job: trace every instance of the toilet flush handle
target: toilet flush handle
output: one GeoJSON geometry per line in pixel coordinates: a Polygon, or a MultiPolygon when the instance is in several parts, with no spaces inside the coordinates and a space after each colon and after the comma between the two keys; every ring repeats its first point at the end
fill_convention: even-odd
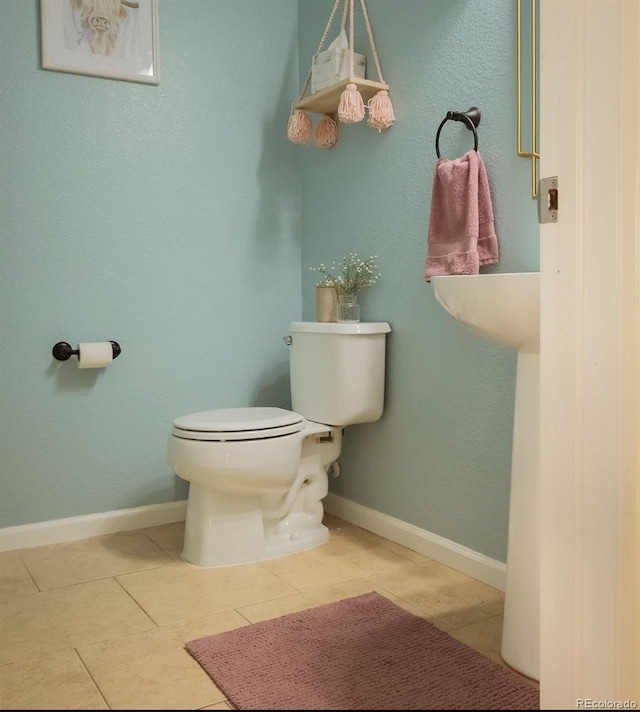
{"type": "Polygon", "coordinates": [[[289,335],[283,337],[283,340],[286,345],[289,346],[292,344],[292,337],[289,335]]]}

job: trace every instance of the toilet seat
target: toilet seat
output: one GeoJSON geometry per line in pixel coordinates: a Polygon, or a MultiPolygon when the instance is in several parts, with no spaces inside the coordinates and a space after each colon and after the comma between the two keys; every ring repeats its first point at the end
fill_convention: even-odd
{"type": "Polygon", "coordinates": [[[184,439],[222,442],[232,440],[252,440],[279,437],[299,432],[305,427],[305,420],[303,416],[295,412],[273,407],[248,407],[246,408],[223,409],[199,412],[176,418],[173,422],[172,435],[184,439]]]}

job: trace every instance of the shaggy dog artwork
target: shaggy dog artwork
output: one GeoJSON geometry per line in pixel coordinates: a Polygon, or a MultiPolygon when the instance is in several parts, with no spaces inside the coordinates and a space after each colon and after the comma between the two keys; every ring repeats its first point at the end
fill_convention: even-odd
{"type": "Polygon", "coordinates": [[[139,51],[138,18],[139,3],[125,0],[65,0],[66,5],[65,18],[65,44],[67,49],[89,52],[96,55],[111,56],[126,59],[135,59],[139,51]]]}

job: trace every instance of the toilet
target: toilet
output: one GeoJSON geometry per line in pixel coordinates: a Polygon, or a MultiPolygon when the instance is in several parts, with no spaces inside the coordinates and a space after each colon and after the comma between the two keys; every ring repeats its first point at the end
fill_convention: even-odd
{"type": "Polygon", "coordinates": [[[322,522],[324,512],[322,501],[328,492],[328,469],[339,472],[337,461],[341,451],[343,427],[378,421],[383,413],[384,399],[386,334],[391,331],[388,323],[349,323],[291,322],[285,341],[289,348],[292,411],[274,407],[250,407],[202,411],[174,419],[168,445],[168,461],[175,474],[190,483],[186,517],[183,559],[199,567],[215,567],[266,560],[300,552],[324,543],[330,534],[322,522]]]}

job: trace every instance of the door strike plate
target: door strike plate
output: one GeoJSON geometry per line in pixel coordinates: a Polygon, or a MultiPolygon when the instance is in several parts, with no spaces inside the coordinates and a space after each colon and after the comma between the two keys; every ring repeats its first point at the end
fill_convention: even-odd
{"type": "Polygon", "coordinates": [[[558,176],[554,176],[540,179],[539,183],[538,198],[538,207],[539,221],[541,224],[558,222],[559,213],[558,202],[558,176]]]}

